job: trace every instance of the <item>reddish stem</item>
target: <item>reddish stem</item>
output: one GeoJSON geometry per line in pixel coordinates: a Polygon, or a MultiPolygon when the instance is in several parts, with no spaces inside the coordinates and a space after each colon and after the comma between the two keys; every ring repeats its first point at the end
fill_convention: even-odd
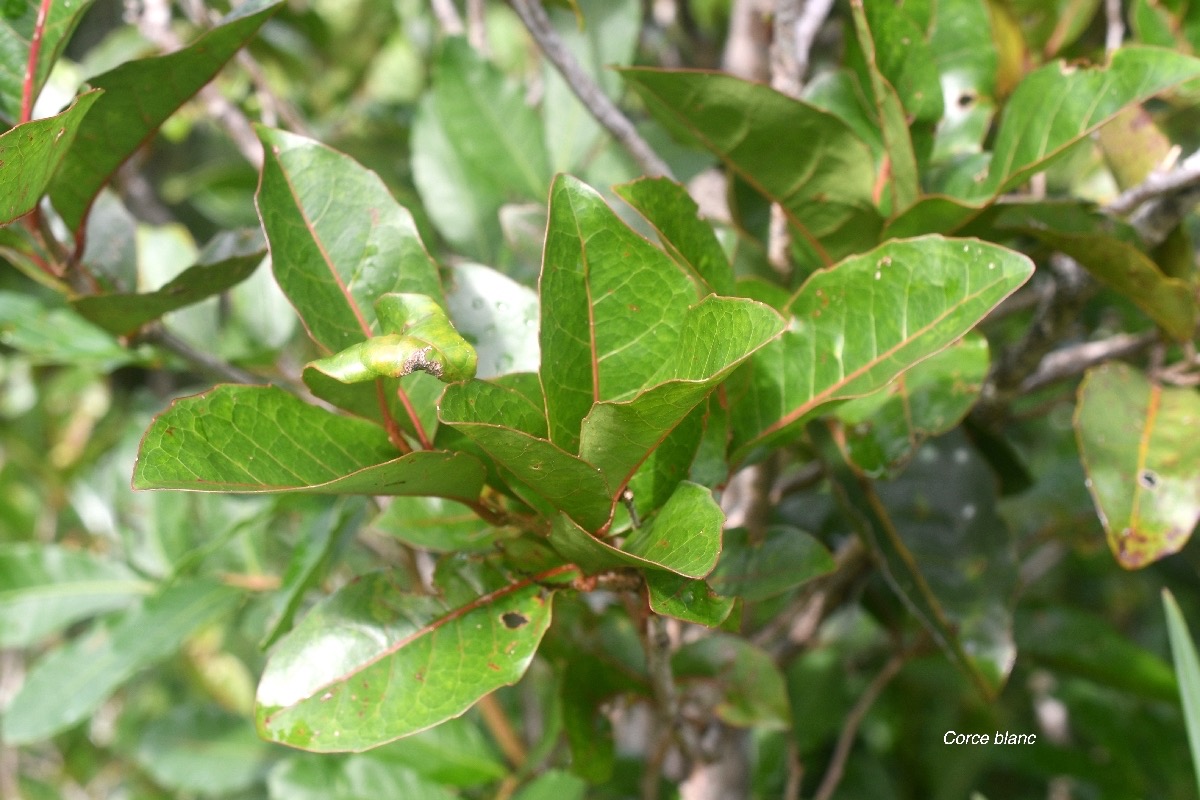
{"type": "Polygon", "coordinates": [[[407,413],[413,424],[415,433],[418,438],[423,449],[428,450],[433,449],[433,444],[422,424],[415,408],[406,394],[401,387],[397,393],[399,399],[405,408],[407,413]]]}
{"type": "Polygon", "coordinates": [[[44,32],[52,0],[42,0],[39,8],[31,38],[29,52],[24,76],[20,122],[24,123],[29,122],[32,118],[37,69],[44,32]]]}

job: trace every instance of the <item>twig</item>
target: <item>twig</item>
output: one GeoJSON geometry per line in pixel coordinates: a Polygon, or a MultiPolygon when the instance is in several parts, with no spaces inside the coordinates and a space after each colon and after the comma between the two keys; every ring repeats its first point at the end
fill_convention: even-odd
{"type": "Polygon", "coordinates": [[[730,13],[726,43],[722,58],[723,71],[748,80],[762,80],[769,76],[769,68],[765,55],[765,46],[770,34],[770,27],[767,23],[771,0],[734,0],[730,13]]]}
{"type": "Polygon", "coordinates": [[[431,0],[431,7],[438,24],[446,35],[453,36],[462,36],[465,30],[462,19],[452,0],[431,0]]]}
{"type": "Polygon", "coordinates": [[[1054,277],[1053,282],[1046,284],[1032,322],[1022,339],[1011,346],[1001,355],[984,384],[979,402],[970,415],[979,424],[990,427],[1019,393],[1024,380],[1038,369],[1043,358],[1061,339],[1064,332],[1077,322],[1079,312],[1096,289],[1096,283],[1077,262],[1064,255],[1055,253],[1050,259],[1050,269],[1054,277]]]}
{"type": "Polygon", "coordinates": [[[1120,47],[1125,35],[1125,26],[1122,13],[1121,0],[1105,0],[1106,26],[1105,46],[1106,52],[1110,55],[1120,47]]]}
{"type": "Polygon", "coordinates": [[[484,0],[467,0],[467,38],[471,46],[480,54],[486,56],[489,51],[489,45],[486,28],[486,12],[484,0]]]}
{"type": "Polygon", "coordinates": [[[784,793],[784,800],[799,800],[804,772],[803,762],[800,757],[799,748],[793,737],[789,737],[787,760],[787,778],[784,793]]]}
{"type": "Polygon", "coordinates": [[[491,693],[483,697],[477,704],[487,728],[514,769],[520,769],[527,761],[527,749],[495,695],[491,693]]]}
{"type": "Polygon", "coordinates": [[[629,120],[582,69],[567,49],[551,22],[539,0],[509,0],[511,5],[543,52],[557,69],[573,92],[597,121],[626,149],[647,176],[656,177],[660,176],[673,177],[670,168],[640,135],[629,120]]]}
{"type": "Polygon", "coordinates": [[[1166,172],[1154,172],[1139,184],[1125,191],[1106,207],[1107,212],[1118,215],[1128,215],[1147,201],[1197,186],[1200,182],[1200,150],[1182,161],[1177,167],[1166,172]]]}
{"type": "Polygon", "coordinates": [[[160,325],[147,326],[134,342],[145,342],[162,348],[182,358],[198,371],[219,380],[242,384],[262,385],[268,383],[267,379],[249,372],[207,353],[198,350],[188,343],[160,325]]]}
{"type": "Polygon", "coordinates": [[[771,86],[778,91],[794,98],[799,96],[802,86],[802,78],[799,65],[797,34],[797,28],[801,13],[801,7],[808,5],[802,0],[777,0],[773,25],[773,40],[770,50],[771,78],[771,86]]]}
{"type": "Polygon", "coordinates": [[[833,0],[806,0],[804,8],[799,19],[796,24],[796,51],[797,73],[802,86],[808,72],[810,62],[811,50],[821,28],[831,11],[833,4],[833,0]]]}
{"type": "Polygon", "coordinates": [[[1109,360],[1135,354],[1149,347],[1159,340],[1158,332],[1148,331],[1138,334],[1118,334],[1105,339],[1078,344],[1050,352],[1043,358],[1036,371],[1021,383],[1020,394],[1026,394],[1053,383],[1080,375],[1091,367],[1109,360]]]}
{"type": "Polygon", "coordinates": [[[868,686],[844,721],[834,752],[814,800],[829,800],[833,795],[843,776],[844,768],[858,730],[863,720],[878,696],[904,665],[908,657],[908,652],[896,652],[889,660],[868,686]]]}
{"type": "Polygon", "coordinates": [[[770,623],[755,633],[752,638],[753,643],[768,650],[781,663],[786,663],[811,642],[827,614],[839,607],[873,565],[872,558],[857,536],[846,540],[835,555],[835,567],[832,572],[812,580],[804,586],[801,594],[784,613],[775,616],[770,623]]]}

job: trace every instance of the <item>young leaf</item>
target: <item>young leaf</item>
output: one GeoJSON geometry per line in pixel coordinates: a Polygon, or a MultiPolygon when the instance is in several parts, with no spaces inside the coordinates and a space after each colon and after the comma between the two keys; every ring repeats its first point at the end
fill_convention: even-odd
{"type": "MultiPolygon", "coordinates": [[[[37,23],[42,0],[10,0],[0,16],[0,117],[8,123],[7,127],[17,124],[21,118],[25,76],[30,57],[31,43],[37,23]]],[[[33,77],[31,100],[36,100],[54,66],[83,15],[93,5],[93,0],[64,1],[58,0],[50,4],[49,11],[41,31],[40,47],[33,77]]]]}
{"type": "Polygon", "coordinates": [[[595,531],[605,526],[610,518],[615,495],[598,469],[546,439],[546,418],[529,400],[514,390],[480,381],[448,385],[440,403],[439,414],[441,421],[466,435],[533,492],[567,514],[586,530],[595,531]]]}
{"type": "Polygon", "coordinates": [[[229,14],[220,25],[205,33],[189,46],[167,55],[128,62],[90,81],[91,86],[105,91],[81,126],[76,140],[51,187],[51,200],[70,230],[76,230],[81,226],[96,195],[121,164],[155,132],[169,116],[211,80],[230,58],[255,35],[268,18],[282,6],[281,0],[250,0],[229,14]]]}
{"type": "Polygon", "coordinates": [[[1079,388],[1079,396],[1074,423],[1089,489],[1106,532],[1110,549],[1120,565],[1128,569],[1138,569],[1182,549],[1200,520],[1200,452],[1195,445],[1196,420],[1200,420],[1200,395],[1192,388],[1168,388],[1152,382],[1134,368],[1118,363],[1110,363],[1089,371],[1079,388]]]}
{"type": "Polygon", "coordinates": [[[683,481],[655,517],[630,534],[623,546],[619,548],[596,536],[563,516],[556,517],[549,541],[562,556],[590,572],[627,566],[665,570],[689,578],[703,578],[713,570],[721,550],[721,540],[724,516],[708,488],[683,481]]]}
{"type": "Polygon", "coordinates": [[[134,488],[238,492],[302,492],[332,494],[432,495],[474,501],[483,485],[483,466],[469,454],[421,450],[398,458],[383,429],[365,421],[340,416],[306,403],[279,388],[224,385],[202,395],[180,399],[153,421],[142,442],[133,477],[134,488]]]}
{"type": "Polygon", "coordinates": [[[871,149],[838,117],[760,85],[722,74],[633,68],[619,71],[646,103],[651,112],[669,129],[707,148],[760,193],[783,206],[799,242],[813,251],[817,264],[831,264],[852,252],[859,252],[872,246],[882,223],[871,201],[875,178],[871,149]],[[792,146],[802,140],[805,147],[792,146]]]}
{"type": "MultiPolygon", "coordinates": [[[[530,578],[499,586],[465,604],[452,607],[432,596],[406,594],[398,590],[385,573],[364,575],[317,606],[272,652],[259,687],[255,717],[263,737],[301,749],[322,752],[363,750],[430,727],[460,714],[491,690],[516,682],[526,669],[551,619],[551,593],[530,578]]],[[[564,574],[572,568],[562,567],[555,574],[564,574]]]]}
{"type": "Polygon", "coordinates": [[[35,665],[5,711],[4,733],[9,744],[23,744],[45,739],[86,719],[118,688],[139,671],[174,653],[195,630],[233,610],[240,599],[240,593],[224,585],[205,581],[173,585],[147,601],[142,608],[128,613],[109,628],[97,626],[87,634],[52,652],[35,665]]]}
{"type": "Polygon", "coordinates": [[[927,237],[889,242],[864,255],[851,257],[832,269],[816,273],[796,292],[789,305],[794,324],[781,338],[757,352],[734,380],[742,383],[731,389],[735,453],[745,454],[750,448],[831,402],[877,391],[906,369],[953,343],[1030,277],[1034,267],[1027,257],[989,243],[927,237]]]}
{"type": "Polygon", "coordinates": [[[0,210],[0,226],[9,223],[34,209],[72,146],[85,116],[102,92],[92,91],[80,96],[71,107],[55,116],[19,125],[0,136],[0,210]]]}
{"type": "Polygon", "coordinates": [[[335,355],[311,362],[310,366],[343,383],[358,383],[386,377],[399,378],[418,370],[426,372],[446,383],[468,380],[475,376],[477,361],[476,352],[451,325],[444,309],[426,295],[390,293],[381,296],[376,302],[376,310],[381,328],[387,333],[354,345],[335,355]]]}
{"type": "Polygon", "coordinates": [[[713,628],[718,626],[729,616],[736,602],[735,598],[719,596],[704,580],[690,579],[667,571],[649,570],[644,573],[650,607],[655,613],[713,628]]]}

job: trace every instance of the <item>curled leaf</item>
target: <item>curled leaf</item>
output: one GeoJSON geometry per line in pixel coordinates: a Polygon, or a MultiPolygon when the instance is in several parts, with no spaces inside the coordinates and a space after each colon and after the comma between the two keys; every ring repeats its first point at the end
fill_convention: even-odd
{"type": "Polygon", "coordinates": [[[334,355],[311,362],[310,366],[343,383],[365,382],[384,377],[399,378],[417,371],[424,371],[447,383],[472,379],[476,373],[477,355],[473,347],[454,328],[442,307],[426,295],[401,293],[390,293],[381,296],[376,303],[376,312],[385,333],[349,347],[334,355]]]}

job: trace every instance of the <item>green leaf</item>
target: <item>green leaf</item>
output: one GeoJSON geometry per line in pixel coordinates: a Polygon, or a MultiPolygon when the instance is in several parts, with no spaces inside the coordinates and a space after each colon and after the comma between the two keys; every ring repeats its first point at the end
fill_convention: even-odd
{"type": "Polygon", "coordinates": [[[412,130],[412,177],[433,223],[456,250],[483,261],[496,261],[502,242],[498,212],[503,203],[518,200],[544,201],[551,173],[539,119],[524,102],[521,89],[508,81],[462,38],[446,38],[435,64],[432,90],[426,93],[418,107],[412,130]]]}
{"type": "Polygon", "coordinates": [[[362,499],[347,500],[343,498],[336,501],[312,518],[291,552],[279,589],[271,600],[271,609],[265,633],[259,644],[262,649],[268,648],[291,628],[296,613],[304,601],[307,592],[320,581],[333,558],[335,550],[347,539],[360,531],[364,508],[362,499]]]}
{"type": "Polygon", "coordinates": [[[997,227],[1030,235],[1080,262],[1103,283],[1128,298],[1177,341],[1189,341],[1196,331],[1197,312],[1194,288],[1189,282],[1167,276],[1149,256],[1121,234],[1110,221],[1102,219],[1100,215],[1080,214],[1076,208],[1042,204],[1035,210],[1014,209],[1004,212],[996,221],[997,227]]]}
{"type": "Polygon", "coordinates": [[[767,87],[722,74],[644,69],[624,69],[619,72],[643,99],[652,113],[670,130],[705,147],[768,199],[781,203],[798,237],[797,242],[812,250],[818,264],[831,264],[848,254],[872,247],[882,224],[871,200],[875,177],[871,150],[843,120],[804,102],[794,100],[767,87]],[[804,147],[793,146],[802,140],[804,147]]]}
{"type": "Polygon", "coordinates": [[[102,93],[96,90],[82,95],[66,110],[55,116],[19,125],[0,136],[0,204],[0,225],[9,223],[34,209],[57,171],[70,151],[86,114],[102,93]]]}
{"type": "Polygon", "coordinates": [[[68,364],[106,371],[143,360],[143,354],[122,346],[113,335],[88,322],[68,307],[44,304],[32,295],[7,292],[0,292],[0,343],[24,353],[32,364],[68,364]]]}
{"type": "Polygon", "coordinates": [[[1143,101],[1186,80],[1200,75],[1200,60],[1168,50],[1127,45],[1114,52],[1105,67],[1081,67],[1060,62],[1049,64],[1027,75],[1009,98],[1001,115],[993,153],[986,177],[977,177],[962,197],[972,201],[981,201],[1011,189],[1047,167],[1050,161],[1114,116],[1125,106],[1143,101]]]}
{"type": "Polygon", "coordinates": [[[499,531],[483,522],[471,509],[457,502],[433,497],[396,497],[391,500],[384,511],[371,521],[370,527],[396,538],[411,546],[434,552],[486,551],[493,549],[498,538],[499,531]]]}
{"type": "MultiPolygon", "coordinates": [[[[314,141],[285,132],[258,127],[265,154],[257,201],[264,231],[267,235],[276,279],[300,315],[311,337],[331,354],[339,352],[379,333],[374,302],[384,293],[397,292],[426,295],[445,308],[437,266],[426,251],[410,212],[397,204],[379,177],[344,155],[314,141]]],[[[402,389],[396,381],[383,380],[348,389],[309,369],[303,378],[318,397],[391,428],[396,419],[424,445],[435,435],[425,423],[433,417],[433,397],[415,397],[411,380],[402,389]]]]}
{"type": "Polygon", "coordinates": [[[996,483],[987,465],[974,453],[961,431],[925,443],[898,481],[873,482],[847,468],[823,423],[814,423],[808,427],[834,480],[837,493],[868,549],[874,553],[890,586],[954,662],[972,679],[985,698],[994,698],[1003,686],[1015,659],[1010,605],[1018,578],[1011,534],[995,510],[996,483]]]}
{"type": "Polygon", "coordinates": [[[734,528],[725,532],[721,558],[716,568],[709,577],[709,583],[718,594],[730,598],[740,598],[751,602],[765,600],[783,593],[816,577],[833,571],[835,563],[829,551],[809,533],[787,526],[771,526],[766,531],[761,541],[755,541],[744,528],[734,528]]]}
{"type": "Polygon", "coordinates": [[[784,730],[790,727],[791,716],[784,678],[769,655],[747,641],[727,635],[712,635],[685,645],[672,655],[672,669],[677,679],[684,680],[691,678],[716,679],[724,695],[716,710],[717,716],[726,723],[738,727],[759,727],[771,730],[784,730]]]}
{"type": "Polygon", "coordinates": [[[541,774],[525,786],[514,796],[513,800],[583,800],[587,795],[588,785],[583,779],[573,774],[559,770],[550,770],[541,774]]]}
{"type": "MultiPolygon", "coordinates": [[[[741,363],[783,331],[783,320],[767,306],[738,298],[723,298],[710,296],[688,309],[679,326],[677,345],[670,351],[650,381],[659,383],[628,400],[596,403],[582,422],[579,454],[586,462],[598,466],[612,487],[624,486],[638,467],[674,427],[741,363]]],[[[597,313],[597,326],[604,321],[597,313]]]]}
{"type": "Polygon", "coordinates": [[[318,143],[296,135],[259,126],[258,133],[266,151],[257,202],[279,284],[298,311],[314,341],[335,354],[378,333],[375,300],[388,292],[399,292],[426,295],[442,308],[446,307],[435,263],[426,251],[409,212],[397,204],[379,177],[348,157],[318,143]]]}
{"type": "Polygon", "coordinates": [[[718,596],[704,580],[692,580],[670,572],[651,570],[645,573],[650,609],[658,614],[711,627],[717,627],[729,616],[736,602],[734,598],[718,596]]]}
{"type": "Polygon", "coordinates": [[[391,764],[371,755],[357,755],[344,759],[293,758],[282,761],[271,772],[268,781],[271,800],[363,800],[367,798],[403,798],[407,800],[455,800],[460,796],[435,781],[424,777],[416,770],[400,764],[391,764]]]}
{"type": "Polygon", "coordinates": [[[550,594],[531,578],[496,587],[467,604],[451,608],[435,597],[400,593],[386,574],[374,573],[360,578],[318,605],[272,652],[259,686],[256,713],[260,734],[272,741],[318,752],[361,750],[425,729],[463,712],[489,691],[515,682],[524,673],[550,621],[550,594]]]}
{"type": "Polygon", "coordinates": [[[950,240],[935,236],[886,243],[868,253],[850,258],[831,269],[814,274],[794,295],[788,308],[794,318],[789,330],[778,340],[761,349],[731,382],[732,415],[735,451],[742,453],[832,402],[878,391],[908,368],[953,343],[1028,279],[1034,267],[1027,257],[995,245],[974,240],[950,240]]]}
{"type": "Polygon", "coordinates": [[[501,780],[509,772],[502,759],[474,716],[469,713],[461,717],[450,719],[432,728],[406,737],[386,747],[373,750],[370,754],[384,763],[402,765],[433,781],[443,785],[469,787],[501,780]]]}
{"type": "Polygon", "coordinates": [[[541,280],[541,376],[545,397],[550,439],[568,452],[578,452],[581,423],[596,401],[627,398],[654,384],[654,374],[678,347],[677,321],[685,317],[698,292],[686,275],[662,253],[623,224],[595,191],[569,176],[560,176],[553,184],[541,280]]]}
{"type": "Polygon", "coordinates": [[[579,452],[586,461],[600,467],[611,486],[619,490],[651,450],[740,362],[781,331],[782,322],[770,308],[743,299],[708,297],[696,304],[700,290],[681,267],[622,223],[594,190],[564,175],[553,184],[542,280],[541,373],[551,440],[568,452],[579,452]]]}
{"type": "Polygon", "coordinates": [[[95,615],[125,607],[152,589],[153,584],[141,579],[124,565],[84,551],[70,550],[55,545],[10,543],[0,546],[0,605],[0,646],[18,648],[31,647],[47,636],[95,615]]]}
{"type": "MultiPolygon", "coordinates": [[[[31,42],[42,2],[38,0],[9,0],[5,13],[0,16],[0,117],[10,126],[20,122],[25,74],[29,60],[31,42]]],[[[32,89],[33,99],[38,97],[50,73],[83,15],[93,5],[93,0],[54,0],[49,7],[49,12],[43,27],[32,89]]]]}
{"type": "Polygon", "coordinates": [[[259,236],[229,232],[219,236],[205,248],[195,264],[156,291],[145,293],[113,293],[87,296],[74,300],[72,305],[84,318],[115,334],[127,334],[171,311],[191,305],[213,295],[224,292],[249,277],[263,260],[265,253],[259,236]]]}
{"type": "Polygon", "coordinates": [[[628,534],[623,547],[619,548],[594,535],[562,516],[555,518],[550,543],[562,556],[590,572],[626,566],[665,570],[690,578],[703,578],[715,567],[720,553],[724,516],[709,489],[689,482],[682,482],[655,518],[628,534]]]}
{"type": "Polygon", "coordinates": [[[1172,652],[1185,719],[1193,768],[1200,788],[1200,659],[1180,608],[1170,591],[1164,588],[1162,594],[1172,652]]]}
{"type": "Polygon", "coordinates": [[[470,455],[437,451],[418,451],[399,457],[383,430],[369,422],[340,416],[308,404],[279,388],[225,385],[202,395],[180,399],[154,420],[143,439],[133,477],[134,489],[181,489],[229,492],[308,492],[326,494],[436,495],[470,501],[476,498],[483,484],[483,467],[470,455]]]}
{"type": "Polygon", "coordinates": [[[1089,489],[1106,532],[1110,549],[1120,565],[1128,569],[1139,569],[1178,551],[1188,540],[1200,518],[1200,451],[1195,446],[1196,421],[1200,419],[1200,397],[1194,389],[1164,387],[1151,381],[1134,368],[1118,363],[1110,363],[1089,371],[1080,386],[1075,418],[1075,428],[1089,489]]]}
{"type": "Polygon", "coordinates": [[[198,581],[169,587],[146,601],[142,608],[128,613],[109,628],[100,627],[52,652],[36,663],[6,710],[4,721],[4,737],[9,744],[25,744],[45,739],[86,719],[118,688],[139,671],[173,654],[194,631],[233,610],[241,596],[239,592],[217,583],[198,581]]]}
{"type": "Polygon", "coordinates": [[[989,356],[987,339],[973,331],[962,339],[911,368],[879,391],[847,401],[835,410],[835,417],[844,424],[846,454],[864,473],[874,478],[883,477],[903,464],[926,438],[947,432],[961,421],[976,401],[989,368],[989,356]]]}
{"type": "Polygon", "coordinates": [[[51,200],[70,230],[77,230],[82,224],[95,197],[121,164],[130,156],[183,104],[213,78],[230,58],[253,37],[270,16],[282,6],[281,0],[253,0],[242,5],[226,17],[220,25],[205,33],[189,46],[166,55],[128,62],[90,80],[91,86],[105,90],[80,128],[76,141],[51,187],[51,200]]]}
{"type": "Polygon", "coordinates": [[[544,414],[519,392],[491,383],[474,381],[447,386],[441,401],[439,415],[442,422],[465,434],[527,487],[573,519],[586,530],[598,530],[608,523],[615,494],[596,467],[567,452],[546,438],[546,424],[544,414]]]}
{"type": "Polygon", "coordinates": [[[861,1],[852,3],[852,12],[858,45],[864,59],[868,85],[874,101],[875,118],[881,132],[888,158],[887,169],[887,183],[890,192],[889,207],[893,214],[907,209],[916,201],[919,191],[916,157],[909,128],[909,120],[897,90],[883,71],[888,65],[894,68],[887,72],[895,78],[904,78],[908,72],[923,73],[918,88],[910,88],[909,97],[912,102],[934,110],[924,99],[927,94],[936,104],[933,120],[941,116],[941,93],[929,54],[915,25],[903,10],[884,4],[871,3],[872,14],[868,15],[861,1]]]}
{"type": "Polygon", "coordinates": [[[1169,665],[1154,653],[1134,643],[1102,617],[1058,605],[1018,614],[1016,628],[1016,644],[1021,657],[1048,666],[1058,672],[1078,675],[1091,681],[1156,700],[1171,702],[1177,697],[1178,685],[1169,665]]]}
{"type": "Polygon", "coordinates": [[[162,716],[149,720],[142,729],[133,753],[135,762],[160,786],[181,794],[226,795],[251,789],[257,783],[272,754],[270,746],[260,740],[242,718],[208,707],[181,706],[172,708],[162,716]]]}
{"type": "Polygon", "coordinates": [[[733,273],[727,257],[711,225],[699,216],[699,208],[683,186],[667,178],[643,178],[614,187],[614,191],[652,225],[668,255],[697,281],[704,291],[723,296],[735,294],[733,273]]]}
{"type": "Polygon", "coordinates": [[[376,311],[380,325],[385,333],[354,345],[334,355],[311,362],[309,366],[343,383],[359,383],[387,377],[400,378],[418,370],[426,372],[447,383],[472,379],[476,373],[477,357],[475,350],[452,326],[442,306],[425,295],[398,293],[381,295],[376,302],[376,311]]]}

